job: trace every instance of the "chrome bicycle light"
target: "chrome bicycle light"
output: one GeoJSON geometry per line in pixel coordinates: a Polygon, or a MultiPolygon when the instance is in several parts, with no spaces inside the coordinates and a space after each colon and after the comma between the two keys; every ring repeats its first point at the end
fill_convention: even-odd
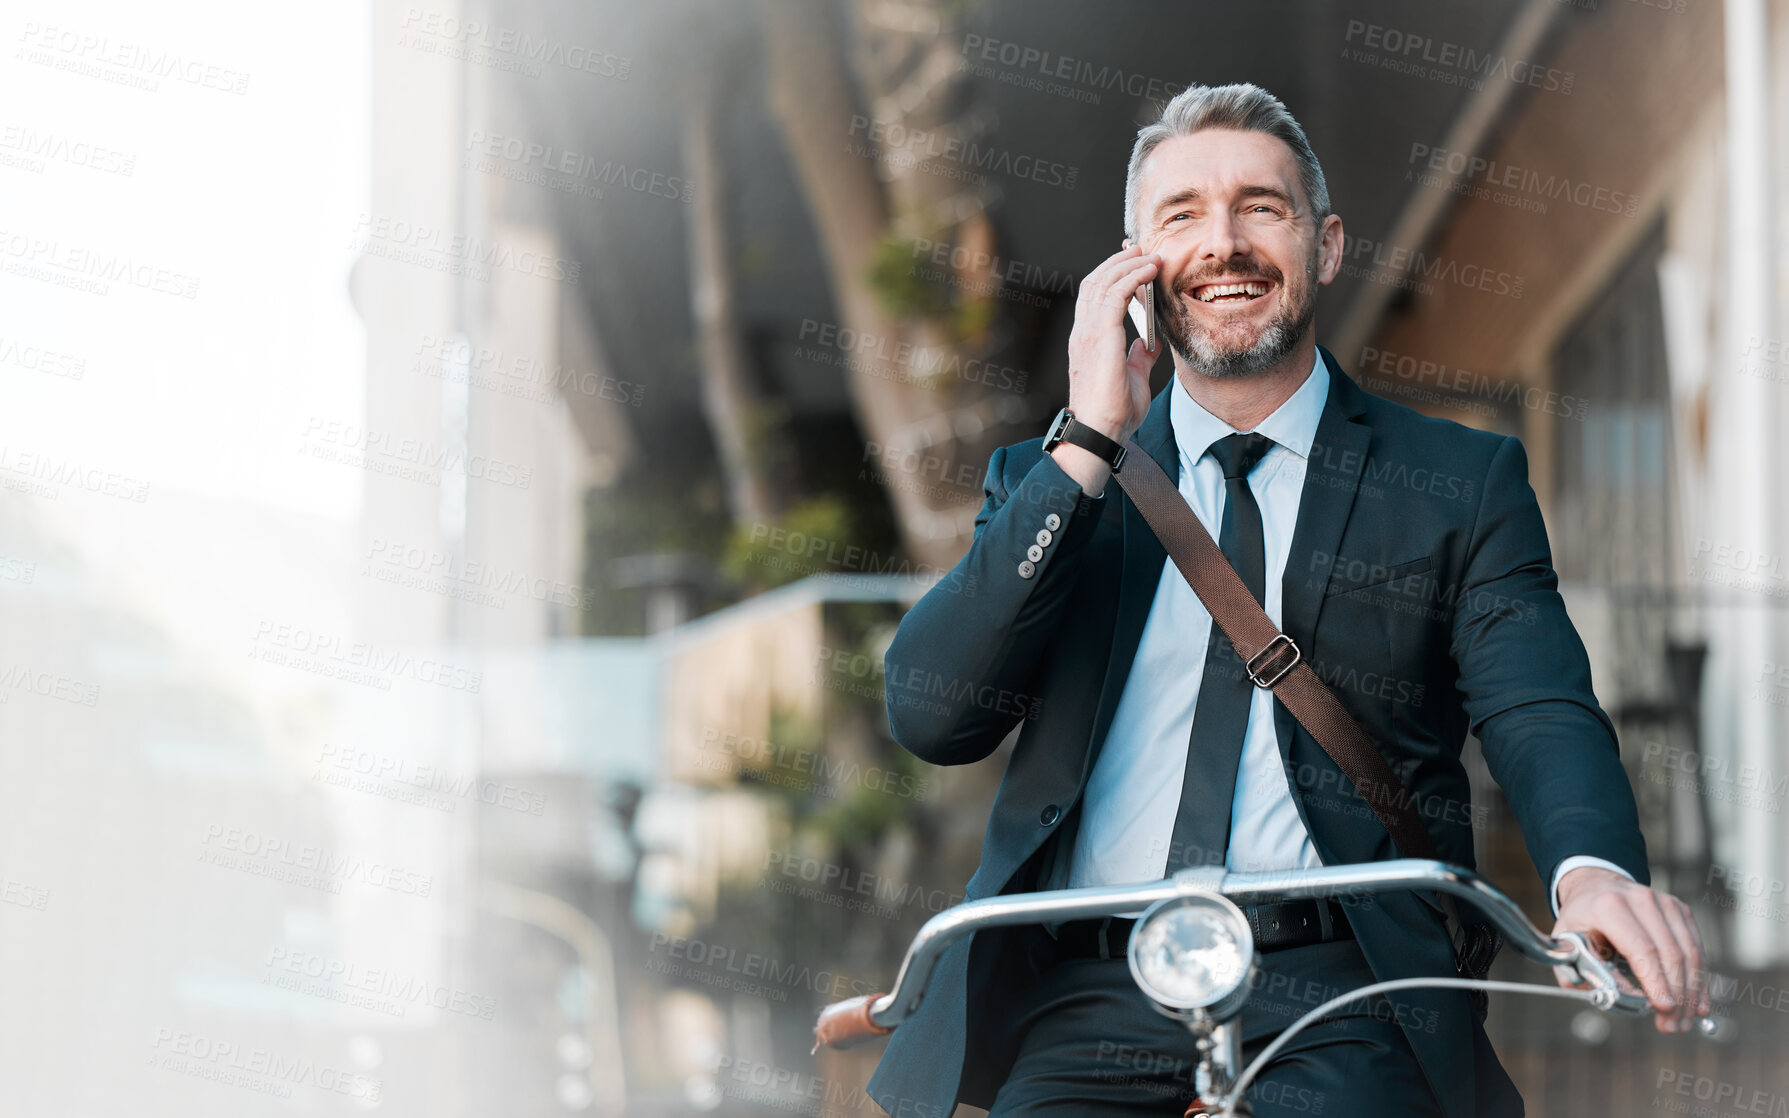
{"type": "Polygon", "coordinates": [[[1248,996],[1257,959],[1248,919],[1234,903],[1215,894],[1194,894],[1163,899],[1149,906],[1132,930],[1127,952],[1129,970],[1140,988],[1166,1015],[1183,1018],[1203,1013],[1220,1023],[1238,1013],[1248,996]]]}

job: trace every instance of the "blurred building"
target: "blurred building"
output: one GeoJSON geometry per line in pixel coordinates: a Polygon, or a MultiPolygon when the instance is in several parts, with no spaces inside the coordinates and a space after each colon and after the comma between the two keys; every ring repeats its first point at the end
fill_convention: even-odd
{"type": "MultiPolygon", "coordinates": [[[[354,617],[357,638],[396,661],[412,657],[439,677],[440,686],[372,697],[346,714],[338,733],[375,768],[401,802],[373,804],[390,828],[429,827],[445,880],[427,920],[407,932],[459,986],[490,1000],[484,1016],[448,1017],[412,1042],[452,1085],[454,1112],[617,1113],[623,1094],[613,934],[590,915],[623,907],[634,861],[613,809],[617,787],[639,785],[652,769],[641,657],[552,642],[578,633],[593,596],[583,584],[583,497],[631,452],[631,431],[615,412],[624,400],[580,309],[591,260],[576,258],[542,213],[537,194],[477,165],[477,136],[506,132],[503,77],[523,61],[514,43],[496,44],[503,18],[494,5],[451,1],[428,6],[373,6],[370,206],[350,235],[361,247],[350,285],[367,335],[367,394],[359,428],[333,437],[328,452],[364,472],[354,617]]],[[[366,816],[369,807],[338,796],[344,816],[366,816]]]]}
{"type": "MultiPolygon", "coordinates": [[[[1782,895],[1789,830],[1781,812],[1789,782],[1785,717],[1789,531],[1782,499],[1789,374],[1780,343],[1789,293],[1779,251],[1786,203],[1783,60],[1789,57],[1789,6],[1757,0],[1640,6],[1606,0],[1560,11],[1546,64],[1575,78],[1574,102],[1532,91],[1487,114],[1468,104],[1447,137],[1413,145],[1407,164],[1423,188],[1407,201],[1396,242],[1421,250],[1376,272],[1385,285],[1346,321],[1339,356],[1388,399],[1523,437],[1571,613],[1591,650],[1597,692],[1616,723],[1641,806],[1656,885],[1689,900],[1710,943],[1721,1010],[1741,1023],[1734,1047],[1691,1055],[1636,1026],[1609,1037],[1596,1021],[1562,1022],[1530,1003],[1505,1002],[1493,1016],[1494,1035],[1530,1101],[1543,1112],[1635,1113],[1656,1098],[1655,1069],[1696,1066],[1706,1075],[1781,1090],[1781,1076],[1753,1062],[1782,1034],[1779,1007],[1755,991],[1780,988],[1789,954],[1782,895]],[[1481,291],[1467,290],[1457,276],[1473,264],[1498,273],[1481,291]]],[[[1532,877],[1512,819],[1504,811],[1481,858],[1496,881],[1522,883],[1532,877]]],[[[1530,892],[1530,912],[1544,914],[1544,900],[1530,892]]]]}
{"type": "MultiPolygon", "coordinates": [[[[1619,723],[1646,814],[1660,885],[1689,898],[1718,897],[1727,883],[1782,879],[1789,832],[1780,813],[1785,733],[1781,664],[1789,532],[1774,484],[1785,468],[1777,434],[1789,413],[1778,343],[1785,282],[1771,247],[1781,237],[1783,84],[1777,75],[1789,29],[1782,6],[1740,1],[1660,12],[1670,34],[1612,4],[1566,12],[1548,61],[1599,102],[1591,112],[1536,94],[1510,104],[1494,124],[1411,155],[1425,191],[1411,198],[1403,226],[1422,253],[1381,271],[1412,286],[1384,289],[1377,320],[1353,319],[1342,357],[1387,398],[1523,436],[1572,612],[1592,649],[1599,695],[1619,723]],[[1464,290],[1455,277],[1473,263],[1495,268],[1507,285],[1503,295],[1464,290]],[[1669,89],[1650,77],[1670,72],[1669,89]]],[[[1784,963],[1789,941],[1780,922],[1734,919],[1711,900],[1705,915],[1728,936],[1735,962],[1756,966],[1784,963]]]]}

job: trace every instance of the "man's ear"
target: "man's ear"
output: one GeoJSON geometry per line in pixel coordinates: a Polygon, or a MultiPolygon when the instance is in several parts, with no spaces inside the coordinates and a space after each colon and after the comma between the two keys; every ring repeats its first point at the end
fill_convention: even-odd
{"type": "Polygon", "coordinates": [[[1341,217],[1332,213],[1324,218],[1318,232],[1318,267],[1317,282],[1321,285],[1329,285],[1339,272],[1345,241],[1341,217]]]}

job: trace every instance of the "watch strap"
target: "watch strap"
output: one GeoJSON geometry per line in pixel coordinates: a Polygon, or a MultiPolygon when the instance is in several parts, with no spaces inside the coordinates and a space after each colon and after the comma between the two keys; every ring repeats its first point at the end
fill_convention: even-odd
{"type": "Polygon", "coordinates": [[[1127,447],[1076,419],[1071,410],[1065,407],[1058,413],[1045,439],[1043,448],[1046,454],[1062,443],[1068,443],[1089,451],[1104,461],[1115,472],[1120,469],[1127,455],[1127,447]]]}

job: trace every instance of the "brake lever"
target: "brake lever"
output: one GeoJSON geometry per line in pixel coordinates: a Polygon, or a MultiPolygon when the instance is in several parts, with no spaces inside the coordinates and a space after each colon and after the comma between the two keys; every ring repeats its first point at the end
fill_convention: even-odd
{"type": "Polygon", "coordinates": [[[1621,988],[1615,967],[1596,953],[1583,933],[1570,931],[1561,933],[1558,938],[1571,944],[1575,952],[1574,959],[1553,968],[1556,976],[1563,985],[1575,988],[1589,987],[1593,1003],[1600,1009],[1628,1016],[1642,1016],[1649,1010],[1649,1004],[1643,996],[1624,992],[1621,988]]]}
{"type": "MultiPolygon", "coordinates": [[[[1596,953],[1583,933],[1568,930],[1557,937],[1574,945],[1576,956],[1572,962],[1554,967],[1554,972],[1565,985],[1581,988],[1587,984],[1591,989],[1594,1004],[1610,1013],[1641,1018],[1653,1012],[1650,1003],[1643,994],[1622,991],[1617,975],[1625,977],[1638,989],[1640,983],[1625,959],[1620,956],[1608,961],[1596,953]]],[[[1697,1016],[1696,1031],[1704,1037],[1716,1037],[1722,1029],[1721,1020],[1712,1016],[1697,1016]]]]}

